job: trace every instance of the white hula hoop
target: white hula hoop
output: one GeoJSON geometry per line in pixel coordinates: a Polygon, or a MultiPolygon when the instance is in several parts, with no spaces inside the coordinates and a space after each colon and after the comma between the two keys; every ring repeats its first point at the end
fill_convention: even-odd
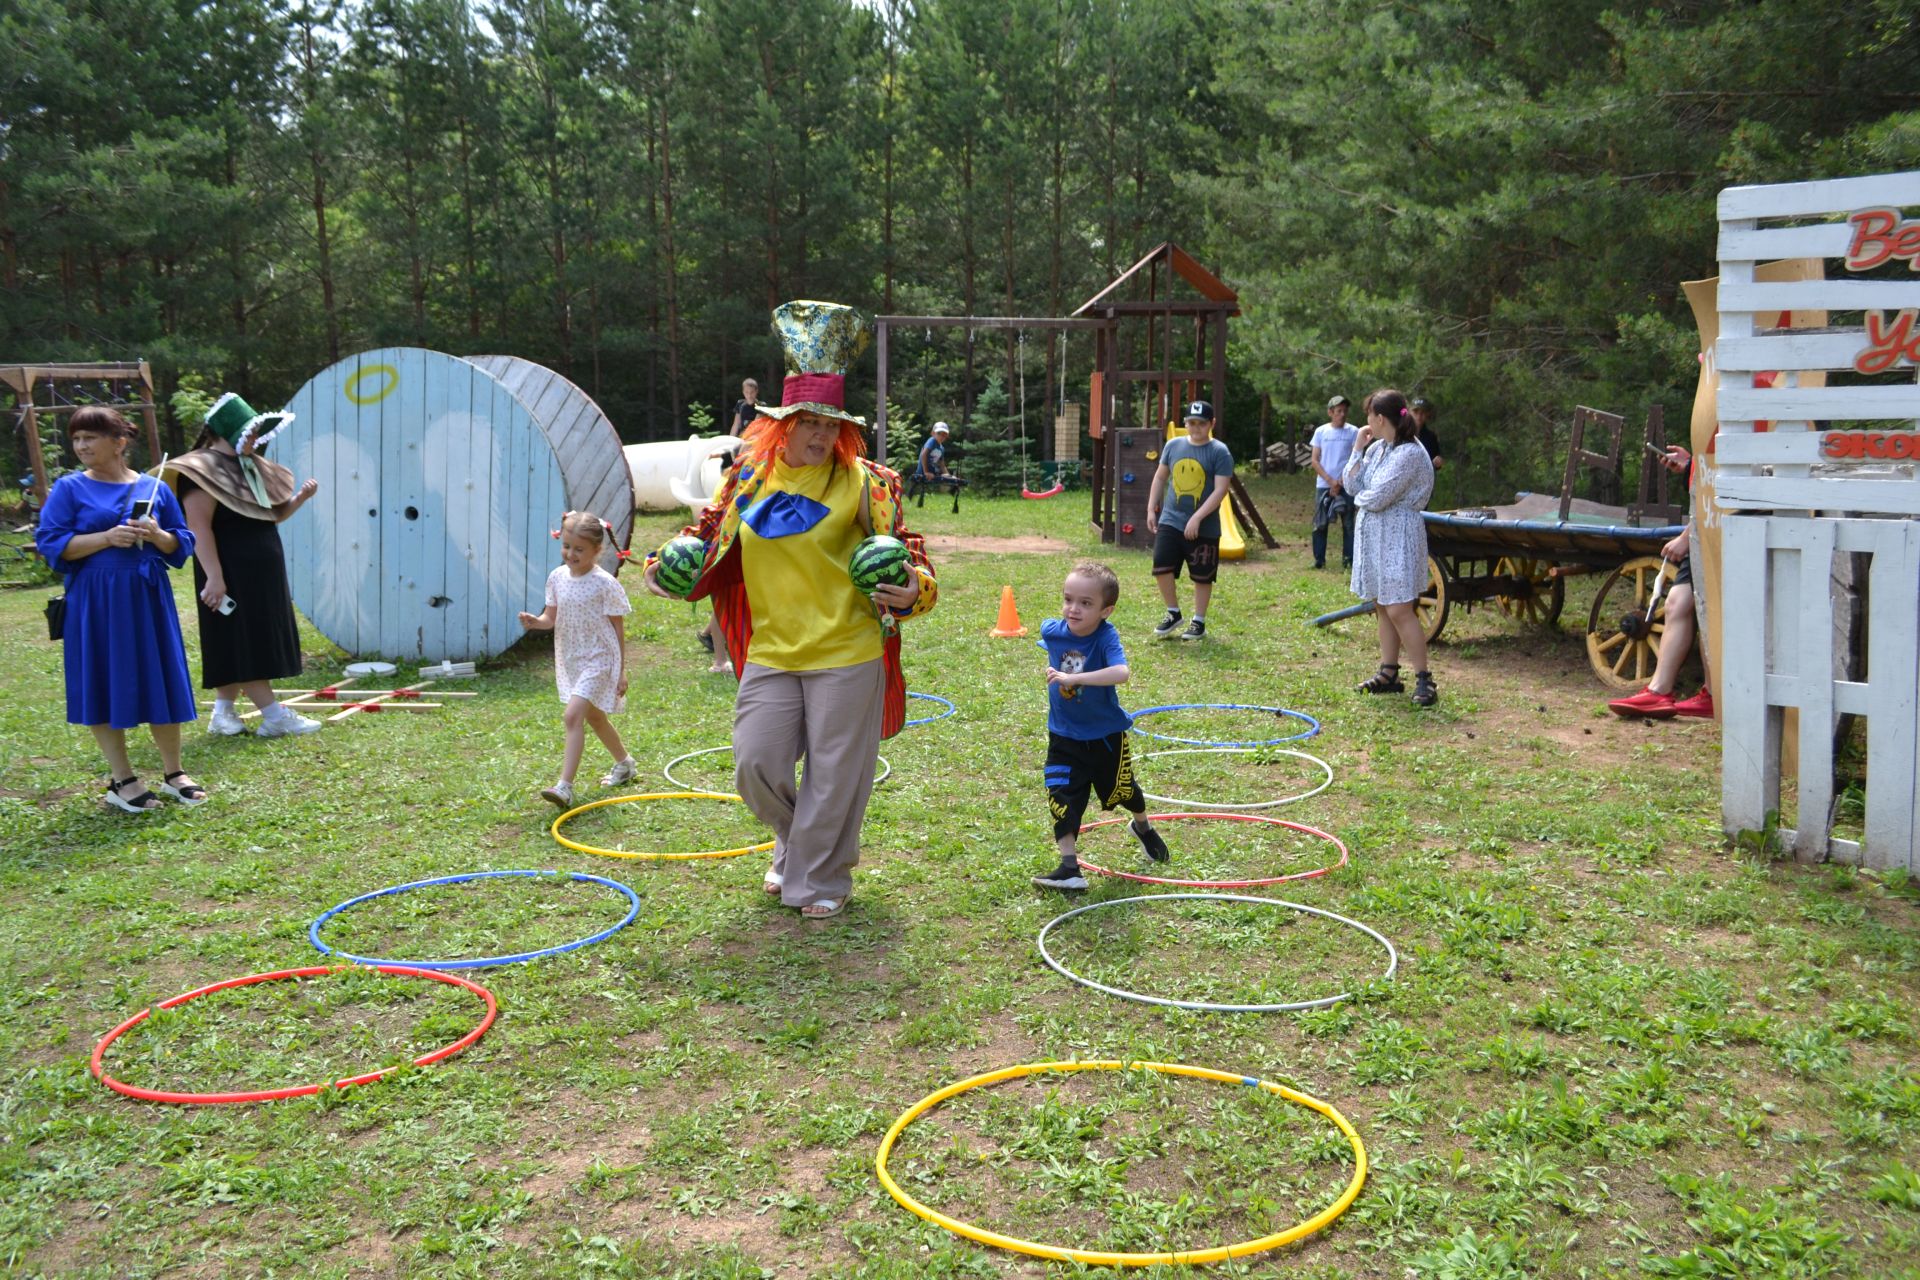
{"type": "Polygon", "coordinates": [[[1255,803],[1237,803],[1211,802],[1160,795],[1143,790],[1141,794],[1148,800],[1156,803],[1206,810],[1229,811],[1253,811],[1295,803],[1318,795],[1333,783],[1334,773],[1330,765],[1321,758],[1301,751],[1275,748],[1227,747],[1219,746],[1165,749],[1144,753],[1136,758],[1143,762],[1154,757],[1184,754],[1236,754],[1249,755],[1265,751],[1306,760],[1319,766],[1325,775],[1319,785],[1297,795],[1255,803]]]}
{"type": "MultiPolygon", "coordinates": [[[[683,762],[702,756],[723,752],[732,752],[731,744],[686,753],[670,761],[662,770],[667,781],[682,790],[704,794],[732,794],[715,792],[680,780],[672,773],[672,769],[683,762]]],[[[881,771],[874,780],[875,787],[885,782],[891,774],[891,766],[884,756],[877,756],[881,771]]]]}
{"type": "Polygon", "coordinates": [[[1331,920],[1364,934],[1383,947],[1389,960],[1380,981],[1392,981],[1397,971],[1398,954],[1390,940],[1366,924],[1328,910],[1279,899],[1233,894],[1207,893],[1177,893],[1116,898],[1085,905],[1058,916],[1042,927],[1035,943],[1044,962],[1057,973],[1078,984],[1124,1000],[1193,1011],[1237,1013],[1293,1012],[1329,1007],[1354,997],[1352,990],[1316,999],[1271,1003],[1227,1003],[1181,1000],[1135,992],[1103,984],[1073,971],[1054,958],[1045,945],[1049,933],[1059,925],[1085,913],[1128,904],[1160,903],[1178,900],[1247,903],[1261,906],[1282,908],[1331,920]]]}

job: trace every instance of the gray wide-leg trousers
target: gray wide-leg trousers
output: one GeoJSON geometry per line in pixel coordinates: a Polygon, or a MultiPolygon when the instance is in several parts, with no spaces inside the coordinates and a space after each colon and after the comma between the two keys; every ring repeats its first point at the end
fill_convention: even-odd
{"type": "Polygon", "coordinates": [[[852,888],[852,869],[858,863],[860,834],[875,775],[881,729],[885,675],[882,659],[852,667],[792,673],[747,662],[742,673],[736,701],[733,741],[736,788],[751,810],[777,834],[771,870],[782,879],[782,904],[799,908],[828,898],[845,903],[852,888]],[[794,765],[804,757],[806,764],[798,785],[794,782],[794,765]]]}

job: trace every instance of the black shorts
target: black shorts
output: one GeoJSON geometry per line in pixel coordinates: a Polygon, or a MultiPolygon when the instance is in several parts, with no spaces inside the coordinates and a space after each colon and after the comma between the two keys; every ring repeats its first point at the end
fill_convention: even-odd
{"type": "Polygon", "coordinates": [[[1181,528],[1163,525],[1157,529],[1153,552],[1153,570],[1154,575],[1171,574],[1177,578],[1183,562],[1193,583],[1201,585],[1214,583],[1217,573],[1219,540],[1217,536],[1188,540],[1181,528]]]}
{"type": "Polygon", "coordinates": [[[1145,799],[1135,780],[1125,731],[1099,739],[1072,739],[1050,732],[1045,774],[1056,838],[1079,832],[1090,798],[1097,793],[1103,809],[1122,807],[1135,814],[1145,813],[1145,799]]]}
{"type": "Polygon", "coordinates": [[[1689,551],[1678,563],[1673,569],[1673,585],[1691,585],[1693,580],[1692,573],[1691,555],[1689,551]]]}

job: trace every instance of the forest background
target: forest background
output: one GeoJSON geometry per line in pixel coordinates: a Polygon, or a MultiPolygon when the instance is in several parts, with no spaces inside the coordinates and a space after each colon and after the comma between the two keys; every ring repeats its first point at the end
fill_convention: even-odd
{"type": "MultiPolygon", "coordinates": [[[[1158,242],[1176,240],[1240,292],[1222,434],[1246,458],[1263,394],[1271,399],[1274,436],[1321,421],[1326,396],[1393,384],[1437,401],[1455,500],[1486,500],[1549,479],[1576,401],[1628,415],[1691,403],[1697,344],[1678,282],[1715,273],[1714,197],[1723,186],[1914,168],[1920,161],[1920,31],[1909,0],[1698,0],[1633,6],[1602,0],[371,0],[344,4],[274,0],[8,0],[0,20],[0,361],[151,360],[163,401],[185,381],[277,406],[328,363],[379,344],[515,354],[556,368],[593,394],[628,441],[673,437],[730,408],[748,374],[777,396],[779,367],[766,312],[784,299],[813,295],[888,313],[1066,315],[1158,242]]],[[[947,330],[896,338],[892,398],[910,430],[943,416],[983,441],[1022,422],[1045,454],[1047,406],[1086,399],[1086,340],[947,330]]],[[[872,357],[849,392],[857,412],[872,409],[872,357]]]]}

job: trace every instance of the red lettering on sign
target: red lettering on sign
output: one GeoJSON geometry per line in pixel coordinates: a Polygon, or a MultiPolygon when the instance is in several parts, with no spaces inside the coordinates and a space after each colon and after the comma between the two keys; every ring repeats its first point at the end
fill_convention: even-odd
{"type": "Polygon", "coordinates": [[[1875,374],[1884,372],[1903,360],[1920,363],[1920,318],[1915,309],[1909,308],[1888,317],[1879,312],[1869,311],[1865,313],[1865,326],[1868,343],[1853,360],[1853,368],[1862,374],[1875,374]]]}
{"type": "Polygon", "coordinates": [[[1863,271],[1879,266],[1890,260],[1906,260],[1911,270],[1920,271],[1920,222],[1902,223],[1898,210],[1889,208],[1875,208],[1858,211],[1847,220],[1855,229],[1844,260],[1849,271],[1863,271]]]}
{"type": "Polygon", "coordinates": [[[1912,431],[1884,432],[1853,432],[1826,432],[1822,438],[1822,453],[1825,458],[1836,460],[1884,459],[1902,461],[1920,458],[1920,435],[1912,431]]]}

